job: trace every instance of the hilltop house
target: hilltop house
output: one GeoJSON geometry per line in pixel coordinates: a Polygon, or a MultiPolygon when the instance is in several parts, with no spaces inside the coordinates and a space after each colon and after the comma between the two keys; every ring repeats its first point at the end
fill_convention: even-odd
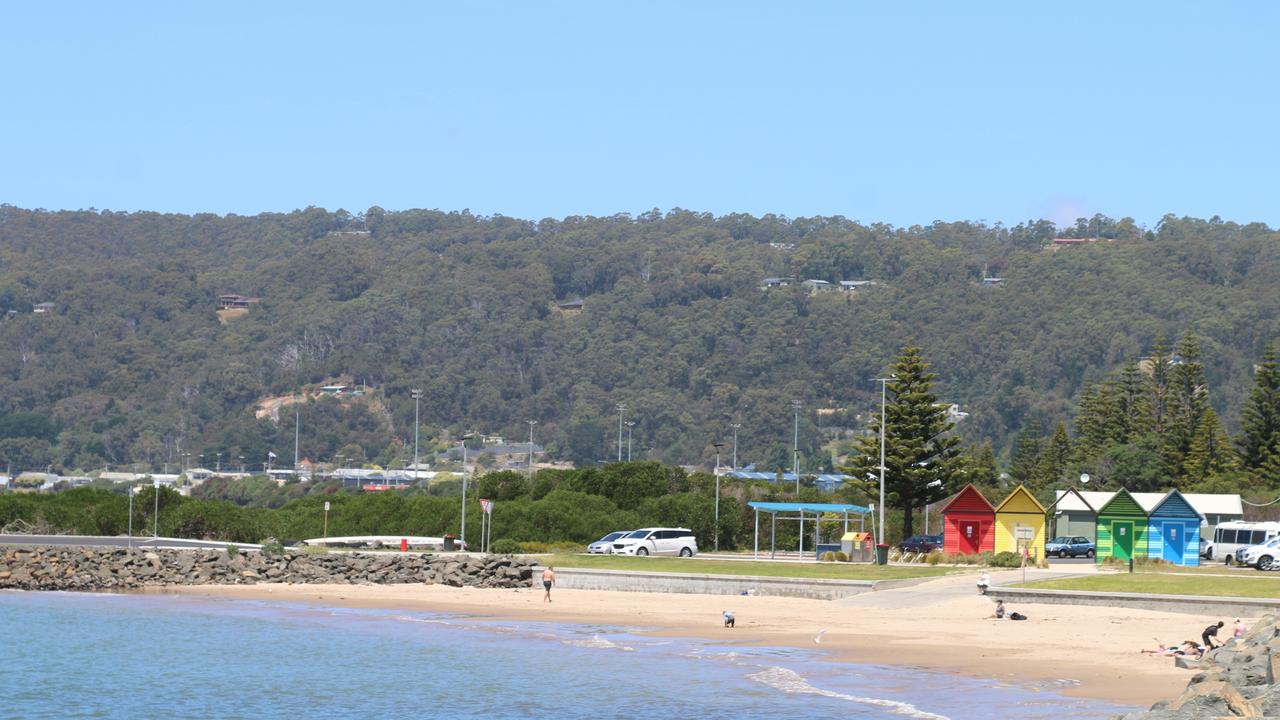
{"type": "Polygon", "coordinates": [[[830,282],[819,279],[806,279],[802,284],[812,293],[828,292],[836,288],[830,282]]]}
{"type": "Polygon", "coordinates": [[[847,292],[852,292],[879,284],[874,280],[843,280],[839,282],[840,290],[847,292]]]}
{"type": "Polygon", "coordinates": [[[1005,284],[1005,280],[1003,278],[993,277],[984,277],[981,282],[982,287],[990,287],[1003,288],[1005,284]]]}
{"type": "Polygon", "coordinates": [[[239,294],[230,293],[219,295],[217,310],[240,309],[246,309],[260,302],[260,298],[240,296],[239,294]]]}
{"type": "Polygon", "coordinates": [[[33,305],[33,313],[38,314],[46,314],[54,312],[56,308],[56,304],[51,302],[44,302],[33,305]]]}
{"type": "Polygon", "coordinates": [[[761,282],[761,289],[768,289],[788,286],[792,280],[792,278],[780,277],[766,277],[761,282]]]}

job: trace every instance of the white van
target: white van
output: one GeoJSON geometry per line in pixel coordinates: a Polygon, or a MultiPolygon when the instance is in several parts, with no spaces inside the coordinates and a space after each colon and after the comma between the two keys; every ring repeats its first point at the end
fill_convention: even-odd
{"type": "Polygon", "coordinates": [[[643,528],[631,532],[613,542],[613,554],[642,556],[653,555],[678,555],[682,557],[690,557],[697,553],[696,539],[690,529],[678,528],[643,528]]]}
{"type": "Polygon", "coordinates": [[[1212,560],[1218,560],[1230,565],[1236,562],[1242,549],[1254,545],[1260,545],[1280,535],[1280,522],[1257,522],[1229,521],[1217,525],[1209,552],[1212,560]]]}

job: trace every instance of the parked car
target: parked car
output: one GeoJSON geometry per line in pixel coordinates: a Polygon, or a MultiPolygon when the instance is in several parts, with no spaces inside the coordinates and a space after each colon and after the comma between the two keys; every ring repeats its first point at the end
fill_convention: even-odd
{"type": "Polygon", "coordinates": [[[1259,570],[1266,570],[1280,569],[1280,537],[1276,537],[1260,545],[1249,546],[1238,551],[1237,559],[1240,563],[1254,567],[1259,570]]]}
{"type": "Polygon", "coordinates": [[[607,534],[599,540],[588,545],[587,550],[587,554],[611,554],[614,552],[613,543],[631,531],[616,531],[607,534]]]}
{"type": "Polygon", "coordinates": [[[1212,559],[1213,553],[1213,543],[1208,539],[1202,536],[1199,541],[1199,554],[1202,559],[1212,559]]]}
{"type": "Polygon", "coordinates": [[[901,552],[908,552],[927,553],[943,547],[943,535],[913,535],[899,543],[898,548],[901,552]]]}
{"type": "Polygon", "coordinates": [[[1082,536],[1061,536],[1048,541],[1045,546],[1046,556],[1071,557],[1085,556],[1091,558],[1095,556],[1095,543],[1082,536]]]}
{"type": "Polygon", "coordinates": [[[690,557],[697,553],[696,540],[691,530],[680,528],[643,528],[631,532],[615,541],[612,546],[614,554],[639,556],[656,555],[677,555],[683,557],[690,557]]]}

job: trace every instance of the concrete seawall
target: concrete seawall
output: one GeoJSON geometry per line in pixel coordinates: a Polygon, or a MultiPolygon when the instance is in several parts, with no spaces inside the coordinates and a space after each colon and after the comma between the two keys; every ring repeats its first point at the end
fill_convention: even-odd
{"type": "MultiPolygon", "coordinates": [[[[556,568],[557,587],[564,589],[599,590],[720,595],[749,595],[835,600],[890,587],[900,587],[932,579],[927,578],[887,581],[814,579],[682,573],[644,572],[572,568],[556,568]]],[[[540,589],[542,566],[533,568],[533,585],[540,589]]]]}
{"type": "Polygon", "coordinates": [[[991,587],[986,594],[995,599],[1001,599],[1008,603],[1060,604],[1068,605],[1123,607],[1203,615],[1228,615],[1253,617],[1280,611],[1280,599],[1149,594],[999,587],[991,587]]]}

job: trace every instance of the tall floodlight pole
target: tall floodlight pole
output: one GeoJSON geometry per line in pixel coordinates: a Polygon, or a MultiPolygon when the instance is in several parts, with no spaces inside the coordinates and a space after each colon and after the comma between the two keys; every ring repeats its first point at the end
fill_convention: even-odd
{"type": "Polygon", "coordinates": [[[533,477],[534,438],[533,437],[534,427],[537,423],[537,420],[528,420],[526,421],[529,426],[529,444],[528,467],[528,476],[531,481],[533,477]]]}
{"type": "Polygon", "coordinates": [[[622,442],[623,420],[623,414],[625,410],[625,403],[618,403],[616,407],[619,415],[618,422],[618,440],[617,461],[622,462],[622,442]]]}
{"type": "Polygon", "coordinates": [[[741,426],[741,423],[732,423],[731,427],[733,430],[733,443],[732,466],[734,470],[738,470],[738,456],[737,452],[738,448],[738,432],[741,426]]]}
{"type": "Polygon", "coordinates": [[[223,452],[216,452],[216,472],[220,474],[220,459],[223,452]]]}
{"type": "Polygon", "coordinates": [[[874,381],[880,382],[882,387],[882,402],[880,424],[880,451],[879,474],[880,485],[879,490],[879,532],[877,542],[881,544],[885,544],[885,451],[887,416],[886,390],[887,382],[894,377],[878,378],[874,381]]]}
{"type": "Polygon", "coordinates": [[[794,412],[793,441],[793,470],[796,480],[796,493],[798,498],[800,490],[799,461],[798,458],[798,417],[799,411],[802,405],[799,400],[793,400],[791,404],[794,412]]]}
{"type": "Polygon", "coordinates": [[[632,457],[632,430],[636,422],[634,421],[627,421],[625,424],[627,428],[627,461],[631,463],[632,457]]]}
{"type": "Polygon", "coordinates": [[[294,462],[293,467],[295,479],[299,478],[298,472],[299,466],[299,449],[300,427],[300,408],[295,406],[295,445],[294,462]]]}
{"type": "Polygon", "coordinates": [[[719,522],[720,488],[720,451],[723,446],[723,443],[713,443],[716,453],[716,460],[714,472],[715,482],[715,496],[714,515],[715,521],[714,544],[715,551],[719,551],[719,522]]]}
{"type": "Polygon", "coordinates": [[[133,498],[136,490],[136,486],[132,485],[128,489],[129,502],[128,517],[128,526],[129,548],[132,549],[132,535],[133,513],[133,498]]]}
{"type": "Polygon", "coordinates": [[[411,396],[415,402],[414,448],[413,465],[413,475],[415,483],[419,477],[419,430],[420,426],[419,417],[419,410],[421,394],[421,389],[412,389],[411,396]]]}
{"type": "Polygon", "coordinates": [[[465,435],[462,441],[462,503],[461,516],[460,539],[465,547],[466,502],[467,480],[466,470],[467,450],[465,443],[465,435]]]}
{"type": "Polygon", "coordinates": [[[158,540],[158,502],[159,498],[160,482],[158,478],[153,479],[154,503],[154,508],[153,512],[154,516],[154,522],[153,539],[158,540]]]}

